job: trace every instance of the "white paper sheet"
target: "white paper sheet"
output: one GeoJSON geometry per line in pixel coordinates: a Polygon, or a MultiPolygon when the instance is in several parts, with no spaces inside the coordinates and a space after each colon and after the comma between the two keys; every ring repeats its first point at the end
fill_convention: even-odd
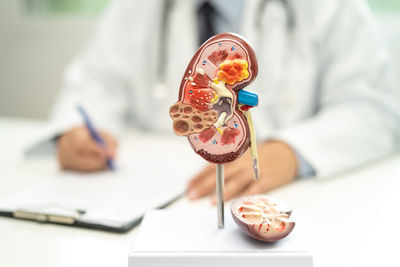
{"type": "Polygon", "coordinates": [[[0,210],[7,210],[12,211],[19,208],[42,209],[50,210],[60,208],[85,210],[79,221],[90,223],[101,223],[116,227],[120,226],[138,218],[148,209],[161,206],[183,193],[187,181],[204,166],[204,161],[193,152],[186,140],[177,137],[169,138],[136,133],[120,143],[119,155],[116,162],[116,171],[107,171],[88,174],[58,171],[49,171],[45,168],[40,172],[32,173],[32,179],[39,175],[45,176],[39,184],[21,191],[4,199],[0,199],[0,210]]]}

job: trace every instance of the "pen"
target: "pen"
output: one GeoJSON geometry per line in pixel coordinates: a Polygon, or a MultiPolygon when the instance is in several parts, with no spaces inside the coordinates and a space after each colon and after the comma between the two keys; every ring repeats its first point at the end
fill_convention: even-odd
{"type": "MultiPolygon", "coordinates": [[[[82,117],[87,128],[90,134],[93,139],[98,145],[98,146],[104,150],[106,149],[106,144],[98,132],[95,128],[88,114],[85,110],[82,105],[78,105],[77,108],[78,111],[82,117]]],[[[110,170],[114,170],[115,168],[114,164],[113,159],[108,156],[107,155],[106,161],[107,165],[110,170]]]]}

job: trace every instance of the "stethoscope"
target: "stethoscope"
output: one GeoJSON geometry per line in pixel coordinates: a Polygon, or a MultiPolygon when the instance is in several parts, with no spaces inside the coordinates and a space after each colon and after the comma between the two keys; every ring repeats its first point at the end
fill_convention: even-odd
{"type": "Polygon", "coordinates": [[[281,91],[287,87],[287,83],[288,79],[284,78],[290,76],[290,66],[293,59],[293,46],[295,42],[289,39],[294,38],[294,32],[296,25],[296,21],[295,12],[291,0],[264,0],[260,1],[255,18],[254,22],[254,26],[257,33],[259,33],[258,36],[263,36],[263,25],[262,21],[266,12],[267,5],[273,2],[278,2],[276,3],[281,4],[286,14],[286,32],[288,40],[285,44],[287,53],[283,54],[282,63],[282,68],[286,69],[284,76],[279,76],[277,79],[276,84],[274,84],[273,88],[269,88],[268,95],[264,95],[261,106],[262,104],[265,108],[265,112],[268,112],[269,116],[268,115],[269,120],[272,125],[278,125],[275,114],[273,106],[276,104],[276,100],[281,91]]]}
{"type": "Polygon", "coordinates": [[[258,7],[257,8],[257,13],[255,17],[254,25],[256,29],[261,29],[262,25],[261,20],[265,12],[266,5],[270,4],[272,2],[278,2],[282,4],[285,10],[287,19],[286,23],[286,27],[288,31],[288,32],[292,32],[294,30],[296,21],[295,18],[295,13],[292,4],[289,0],[264,0],[260,2],[258,7]]]}

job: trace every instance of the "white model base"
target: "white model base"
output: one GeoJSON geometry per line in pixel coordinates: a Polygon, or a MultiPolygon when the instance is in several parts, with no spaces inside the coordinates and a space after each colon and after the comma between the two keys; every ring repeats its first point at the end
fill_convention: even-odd
{"type": "Polygon", "coordinates": [[[300,225],[296,222],[295,228],[287,238],[274,243],[264,243],[253,239],[242,233],[236,225],[229,213],[225,214],[225,229],[218,229],[216,212],[196,212],[160,210],[152,210],[147,212],[143,220],[136,240],[129,254],[129,267],[157,267],[161,266],[182,267],[248,267],[253,266],[294,267],[313,267],[313,261],[312,256],[305,247],[305,239],[300,225]]]}

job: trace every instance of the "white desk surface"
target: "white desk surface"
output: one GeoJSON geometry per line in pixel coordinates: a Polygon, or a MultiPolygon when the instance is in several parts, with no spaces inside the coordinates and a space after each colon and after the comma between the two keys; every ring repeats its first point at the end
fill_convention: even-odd
{"type": "MultiPolygon", "coordinates": [[[[309,241],[309,246],[314,256],[314,266],[400,266],[400,259],[398,255],[400,235],[400,216],[398,211],[400,202],[400,156],[396,155],[338,176],[323,180],[311,179],[304,179],[269,193],[288,201],[301,216],[309,241]]],[[[128,251],[132,245],[138,230],[138,226],[126,234],[117,234],[49,224],[43,224],[0,217],[0,266],[39,266],[43,267],[72,266],[127,266],[128,251]]],[[[39,121],[0,117],[0,198],[41,181],[41,177],[32,177],[17,174],[28,172],[33,169],[43,171],[56,169],[57,165],[54,159],[45,157],[26,160],[21,153],[24,148],[39,132],[43,123],[39,121]]],[[[192,202],[183,197],[169,208],[183,210],[206,210],[213,209],[208,199],[192,202]]]]}

